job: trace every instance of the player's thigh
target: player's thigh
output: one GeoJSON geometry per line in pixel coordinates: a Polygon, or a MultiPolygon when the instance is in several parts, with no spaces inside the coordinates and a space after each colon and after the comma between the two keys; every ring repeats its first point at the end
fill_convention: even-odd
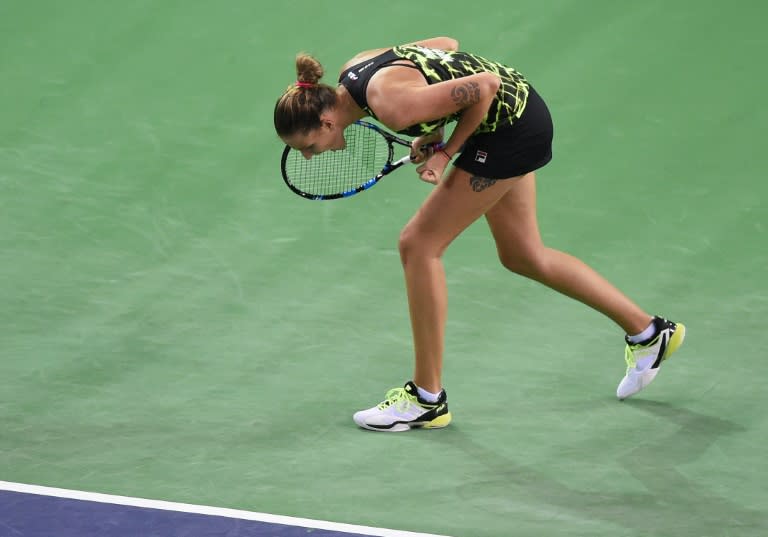
{"type": "Polygon", "coordinates": [[[498,201],[487,212],[485,216],[496,243],[498,252],[503,261],[507,260],[528,258],[535,255],[542,244],[537,218],[535,173],[533,172],[509,181],[511,186],[498,201]]]}
{"type": "Polygon", "coordinates": [[[509,180],[488,180],[474,176],[458,168],[453,167],[445,178],[433,190],[402,231],[400,241],[402,249],[412,247],[421,249],[423,253],[440,255],[453,239],[471,224],[484,214],[502,198],[512,185],[509,180]]]}

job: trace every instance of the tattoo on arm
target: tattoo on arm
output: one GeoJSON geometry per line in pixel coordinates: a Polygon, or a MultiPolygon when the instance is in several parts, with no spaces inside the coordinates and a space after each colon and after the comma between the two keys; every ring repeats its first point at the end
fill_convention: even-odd
{"type": "Polygon", "coordinates": [[[492,179],[476,176],[470,176],[470,183],[472,190],[476,192],[480,192],[491,186],[497,182],[497,179],[492,179]]]}
{"type": "Polygon", "coordinates": [[[480,91],[478,83],[471,81],[456,87],[451,90],[451,97],[456,105],[462,108],[472,105],[480,101],[480,91]]]}

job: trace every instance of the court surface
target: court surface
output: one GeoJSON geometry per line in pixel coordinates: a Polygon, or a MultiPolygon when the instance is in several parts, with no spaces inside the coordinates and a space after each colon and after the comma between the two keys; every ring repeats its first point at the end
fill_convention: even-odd
{"type": "Polygon", "coordinates": [[[9,0],[0,4],[0,446],[0,536],[101,535],[439,535],[457,537],[538,536],[764,536],[768,527],[765,405],[768,236],[766,140],[764,4],[755,1],[627,3],[566,0],[465,3],[294,1],[264,9],[254,2],[54,2],[9,0]],[[554,160],[537,174],[543,240],[588,262],[649,311],[682,321],[689,327],[687,341],[648,390],[621,404],[613,394],[624,372],[622,332],[598,313],[501,268],[485,222],[477,222],[451,246],[445,257],[450,299],[444,379],[455,421],[445,430],[386,435],[357,430],[351,413],[374,404],[412,374],[410,329],[397,247],[398,232],[431,189],[408,170],[400,170],[366,193],[338,202],[311,202],[289,193],[278,174],[281,145],[272,128],[273,103],[294,78],[293,59],[298,51],[310,51],[325,64],[329,84],[342,64],[359,51],[439,35],[456,36],[464,49],[511,64],[524,73],[549,104],[555,123],[554,160]]]}

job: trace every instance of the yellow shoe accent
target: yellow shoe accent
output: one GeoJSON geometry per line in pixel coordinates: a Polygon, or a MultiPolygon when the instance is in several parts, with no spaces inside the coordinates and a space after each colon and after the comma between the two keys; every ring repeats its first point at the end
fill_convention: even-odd
{"type": "Polygon", "coordinates": [[[664,360],[669,359],[674,352],[681,346],[685,338],[686,331],[686,327],[681,323],[676,323],[676,329],[674,333],[670,339],[668,348],[664,360]]]}
{"type": "Polygon", "coordinates": [[[452,416],[450,412],[447,413],[436,418],[422,427],[427,428],[442,428],[448,426],[452,420],[452,416]]]}

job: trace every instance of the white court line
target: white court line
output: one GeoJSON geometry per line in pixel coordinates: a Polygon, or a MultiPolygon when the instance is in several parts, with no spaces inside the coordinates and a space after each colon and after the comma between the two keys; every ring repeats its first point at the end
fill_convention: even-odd
{"type": "Polygon", "coordinates": [[[0,490],[111,504],[222,517],[333,531],[344,533],[354,533],[374,537],[448,537],[445,536],[362,526],[254,512],[234,509],[121,496],[65,489],[10,482],[0,481],[0,490]]]}

